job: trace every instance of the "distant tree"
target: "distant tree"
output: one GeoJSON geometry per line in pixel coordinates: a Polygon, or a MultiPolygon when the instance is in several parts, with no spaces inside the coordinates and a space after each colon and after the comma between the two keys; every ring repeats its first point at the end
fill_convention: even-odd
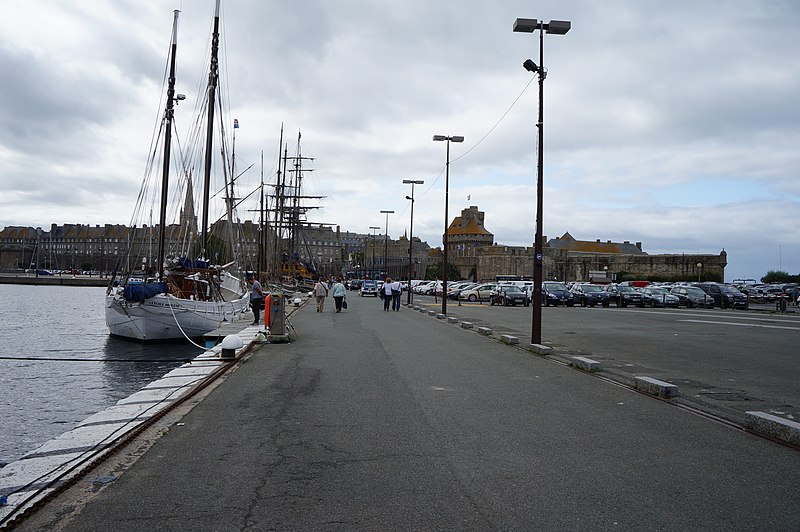
{"type": "Polygon", "coordinates": [[[761,278],[761,282],[766,283],[781,283],[792,282],[793,277],[788,272],[769,270],[765,276],[761,278]]]}
{"type": "MultiPolygon", "coordinates": [[[[427,266],[425,279],[431,280],[442,279],[442,262],[438,262],[427,266]]],[[[461,274],[459,269],[451,263],[448,263],[448,281],[461,280],[461,274]]]]}

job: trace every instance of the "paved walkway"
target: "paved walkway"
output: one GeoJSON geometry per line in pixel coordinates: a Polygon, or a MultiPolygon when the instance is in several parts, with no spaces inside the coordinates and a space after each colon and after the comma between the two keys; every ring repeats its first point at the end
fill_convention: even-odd
{"type": "Polygon", "coordinates": [[[350,309],[337,315],[330,304],[322,315],[308,304],[292,320],[300,338],[290,344],[264,345],[183,418],[175,420],[164,435],[130,467],[130,456],[93,483],[87,481],[24,524],[23,530],[471,530],[800,530],[800,487],[796,481],[800,453],[674,407],[411,310],[383,312],[380,300],[349,296],[350,309]]]}

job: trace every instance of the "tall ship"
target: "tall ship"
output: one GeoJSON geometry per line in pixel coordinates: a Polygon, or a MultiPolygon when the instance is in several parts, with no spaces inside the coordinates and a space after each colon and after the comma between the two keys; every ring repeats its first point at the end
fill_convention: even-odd
{"type": "Polygon", "coordinates": [[[134,209],[129,240],[125,245],[118,269],[108,287],[105,299],[106,323],[112,336],[144,342],[199,337],[219,327],[225,322],[251,318],[249,307],[249,294],[237,253],[241,237],[235,233],[240,224],[236,224],[233,155],[229,153],[227,138],[237,125],[227,131],[224,116],[224,96],[220,94],[219,51],[220,0],[216,0],[207,83],[194,109],[193,128],[186,139],[178,138],[175,126],[176,106],[187,98],[175,92],[176,72],[178,10],[174,14],[165,78],[165,89],[141,189],[134,209]],[[202,213],[199,233],[194,212],[194,191],[200,190],[202,213]],[[211,197],[225,200],[219,214],[211,212],[211,197]],[[158,203],[158,225],[152,225],[152,210],[158,203]],[[193,185],[194,175],[203,177],[198,188],[193,185]],[[216,152],[222,155],[221,163],[214,162],[216,152]],[[143,221],[149,213],[149,226],[143,221]]]}

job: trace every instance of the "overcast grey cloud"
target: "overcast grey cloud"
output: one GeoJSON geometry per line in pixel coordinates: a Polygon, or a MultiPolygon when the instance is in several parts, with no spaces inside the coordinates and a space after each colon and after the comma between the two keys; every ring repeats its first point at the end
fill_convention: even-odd
{"type": "MultiPolygon", "coordinates": [[[[775,268],[800,274],[800,103],[800,5],[791,1],[752,2],[562,1],[420,1],[391,2],[363,0],[277,2],[252,0],[223,0],[224,59],[231,112],[240,121],[236,149],[239,168],[255,165],[240,181],[242,191],[257,185],[262,150],[268,178],[274,174],[281,123],[291,140],[302,130],[304,155],[316,157],[307,181],[309,193],[327,195],[314,219],[366,234],[370,225],[384,225],[380,209],[393,209],[388,231],[396,238],[409,228],[406,178],[426,180],[417,190],[414,232],[434,246],[440,244],[444,223],[444,145],[430,141],[433,134],[462,134],[467,140],[451,150],[450,215],[471,204],[486,212],[486,226],[503,244],[532,245],[535,211],[537,82],[520,65],[529,56],[538,61],[538,36],[511,32],[516,17],[572,20],[567,36],[545,36],[545,235],[558,236],[568,231],[578,239],[642,241],[648,253],[729,253],[728,278],[758,277],[775,268]]],[[[9,0],[0,23],[0,66],[6,74],[0,89],[0,225],[47,226],[51,223],[128,223],[156,119],[173,9],[181,9],[178,60],[178,90],[188,95],[178,112],[179,125],[203,82],[213,0],[101,1],[9,0]]]]}

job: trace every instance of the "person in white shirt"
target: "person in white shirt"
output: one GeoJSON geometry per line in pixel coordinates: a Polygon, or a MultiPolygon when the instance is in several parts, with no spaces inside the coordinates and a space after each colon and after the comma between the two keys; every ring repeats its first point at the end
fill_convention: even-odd
{"type": "Polygon", "coordinates": [[[391,283],[392,289],[392,311],[400,311],[400,303],[402,292],[402,286],[400,280],[396,280],[391,283]]]}
{"type": "Polygon", "coordinates": [[[317,312],[323,312],[325,299],[328,294],[328,287],[326,283],[321,280],[318,280],[315,285],[314,290],[314,294],[316,298],[317,312]]]}
{"type": "Polygon", "coordinates": [[[382,288],[383,295],[384,311],[388,311],[392,302],[392,284],[393,282],[391,278],[387,277],[382,288]]]}

